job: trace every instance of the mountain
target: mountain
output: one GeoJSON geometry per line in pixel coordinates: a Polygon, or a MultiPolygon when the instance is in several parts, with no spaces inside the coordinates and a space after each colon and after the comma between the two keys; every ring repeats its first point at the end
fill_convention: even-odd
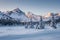
{"type": "Polygon", "coordinates": [[[13,18],[7,15],[3,12],[0,11],[0,25],[11,25],[15,23],[17,24],[17,21],[13,18]]]}
{"type": "Polygon", "coordinates": [[[3,14],[5,13],[0,11],[0,19],[13,19],[11,17],[5,14],[3,14]]]}
{"type": "Polygon", "coordinates": [[[56,16],[54,17],[60,16],[60,13],[48,13],[46,17],[48,18],[52,16],[56,16]]]}
{"type": "Polygon", "coordinates": [[[48,13],[47,16],[43,16],[46,18],[42,19],[44,20],[42,21],[51,22],[51,17],[54,16],[54,19],[56,23],[60,22],[60,13],[48,13]]]}
{"type": "Polygon", "coordinates": [[[20,20],[18,21],[24,22],[28,21],[29,18],[25,15],[25,13],[18,8],[15,9],[11,11],[8,11],[5,13],[16,20],[20,20]]]}
{"type": "Polygon", "coordinates": [[[26,15],[27,17],[31,19],[32,17],[32,21],[39,21],[40,19],[40,15],[36,15],[31,12],[28,12],[26,15]]]}

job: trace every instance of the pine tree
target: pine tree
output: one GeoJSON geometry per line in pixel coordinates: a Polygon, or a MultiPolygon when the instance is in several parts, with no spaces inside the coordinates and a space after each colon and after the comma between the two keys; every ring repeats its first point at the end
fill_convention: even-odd
{"type": "Polygon", "coordinates": [[[43,20],[41,15],[40,18],[38,29],[44,29],[44,25],[43,20]]]}
{"type": "Polygon", "coordinates": [[[56,30],[56,25],[54,17],[54,14],[52,12],[51,19],[51,27],[55,28],[56,30]]]}
{"type": "Polygon", "coordinates": [[[37,23],[36,25],[35,23],[36,27],[34,28],[38,29],[38,27],[39,23],[37,23]]]}
{"type": "Polygon", "coordinates": [[[30,20],[30,28],[34,28],[32,20],[32,17],[30,20]]]}
{"type": "Polygon", "coordinates": [[[25,28],[28,28],[28,24],[26,22],[25,28]]]}

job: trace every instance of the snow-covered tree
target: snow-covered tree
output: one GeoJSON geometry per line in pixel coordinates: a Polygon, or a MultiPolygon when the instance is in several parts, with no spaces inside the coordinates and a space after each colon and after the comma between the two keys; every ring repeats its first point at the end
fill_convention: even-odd
{"type": "Polygon", "coordinates": [[[26,23],[25,28],[28,28],[28,23],[26,23]]]}
{"type": "Polygon", "coordinates": [[[39,22],[38,29],[44,29],[44,25],[43,20],[41,15],[40,17],[40,21],[39,22]]]}
{"type": "Polygon", "coordinates": [[[54,29],[58,28],[56,26],[54,15],[55,14],[51,13],[51,27],[56,28],[54,29]]]}
{"type": "Polygon", "coordinates": [[[28,22],[25,26],[25,28],[34,28],[33,21],[32,23],[32,19],[31,17],[29,25],[28,22]]]}
{"type": "Polygon", "coordinates": [[[34,28],[33,22],[32,21],[32,17],[30,20],[30,28],[34,28]]]}

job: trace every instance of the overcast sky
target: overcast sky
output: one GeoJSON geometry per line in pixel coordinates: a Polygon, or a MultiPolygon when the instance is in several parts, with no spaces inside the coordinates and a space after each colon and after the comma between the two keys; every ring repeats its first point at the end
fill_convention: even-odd
{"type": "Polygon", "coordinates": [[[30,11],[31,12],[38,15],[44,15],[48,13],[48,12],[52,12],[57,13],[55,12],[60,12],[60,0],[0,0],[0,9],[1,11],[12,10],[16,8],[20,8],[20,10],[24,11],[26,13],[30,11]]]}

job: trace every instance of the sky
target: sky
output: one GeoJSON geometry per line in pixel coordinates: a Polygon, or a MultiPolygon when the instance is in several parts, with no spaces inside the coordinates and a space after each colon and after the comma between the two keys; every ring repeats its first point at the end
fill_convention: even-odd
{"type": "Polygon", "coordinates": [[[37,15],[45,15],[50,12],[56,13],[60,13],[60,0],[0,0],[0,11],[3,11],[12,10],[16,8],[18,8],[24,12],[27,13],[27,12],[31,12],[37,15]]]}

